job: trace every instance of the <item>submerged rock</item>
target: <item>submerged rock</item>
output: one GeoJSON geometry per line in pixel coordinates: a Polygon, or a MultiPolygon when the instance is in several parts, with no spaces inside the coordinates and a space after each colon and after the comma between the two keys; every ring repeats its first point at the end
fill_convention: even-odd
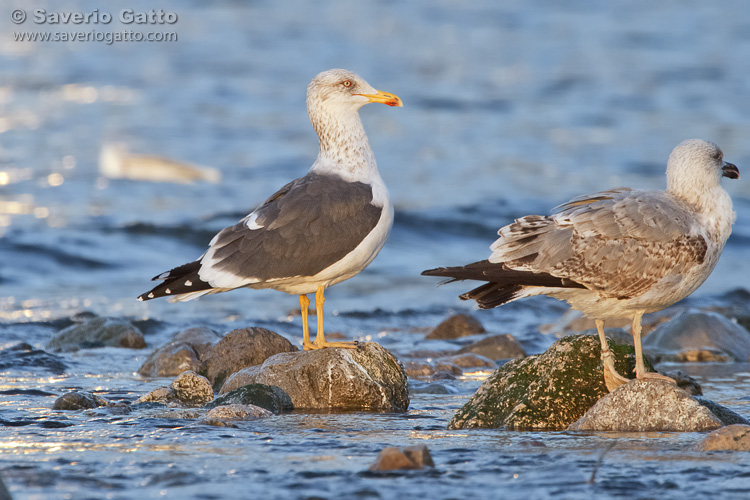
{"type": "Polygon", "coordinates": [[[717,313],[707,312],[691,311],[679,315],[656,329],[643,339],[644,350],[651,356],[664,361],[690,362],[703,361],[725,362],[730,361],[747,362],[750,358],[750,332],[740,325],[717,313]]]}
{"type": "Polygon", "coordinates": [[[268,417],[273,415],[272,412],[261,407],[249,404],[231,404],[218,406],[208,411],[204,418],[207,420],[249,420],[268,417]]]}
{"type": "Polygon", "coordinates": [[[482,324],[478,320],[471,316],[464,314],[457,314],[446,319],[431,331],[425,338],[429,340],[438,339],[453,339],[483,333],[486,331],[482,324]]]}
{"type": "Polygon", "coordinates": [[[369,342],[360,345],[355,349],[331,348],[293,353],[284,353],[271,357],[261,365],[242,370],[229,378],[220,392],[226,392],[247,384],[258,383],[279,387],[290,396],[295,409],[305,408],[392,411],[407,411],[409,400],[406,375],[402,366],[386,349],[376,343],[369,342]]]}
{"type": "Polygon", "coordinates": [[[220,388],[228,376],[246,367],[258,365],[275,354],[299,351],[287,339],[269,330],[257,327],[232,330],[206,353],[199,373],[207,378],[216,390],[220,388]]]}
{"type": "Polygon", "coordinates": [[[212,346],[222,338],[215,331],[206,327],[195,327],[180,332],[168,343],[156,349],[145,361],[138,371],[139,374],[148,377],[160,377],[175,376],[185,371],[199,371],[202,366],[201,358],[206,355],[212,346]]]}
{"type": "Polygon", "coordinates": [[[62,374],[68,366],[57,356],[35,348],[26,343],[20,343],[0,351],[0,371],[14,369],[35,370],[40,369],[44,369],[56,374],[62,374]]]}
{"type": "Polygon", "coordinates": [[[712,451],[716,450],[729,451],[750,451],[750,425],[734,424],[716,430],[707,435],[698,446],[699,451],[712,451]]]}
{"type": "Polygon", "coordinates": [[[97,317],[82,324],[70,326],[60,332],[48,342],[48,347],[58,352],[67,352],[76,351],[83,348],[116,347],[139,349],[146,347],[146,343],[140,330],[126,320],[101,317],[97,317]]]}
{"type": "Polygon", "coordinates": [[[197,407],[205,404],[213,399],[213,391],[211,386],[207,379],[191,371],[186,371],[178,376],[169,387],[161,387],[138,399],[135,403],[150,402],[157,402],[166,404],[171,406],[176,405],[188,407],[197,407]]]}
{"type": "Polygon", "coordinates": [[[660,380],[633,380],[616,389],[599,400],[578,420],[567,428],[572,431],[609,431],[632,432],[666,431],[677,432],[697,432],[715,429],[724,425],[719,416],[684,391],[671,383],[660,380]]]}
{"type": "Polygon", "coordinates": [[[256,383],[252,383],[234,389],[206,404],[205,408],[211,409],[219,406],[234,405],[250,405],[263,408],[274,413],[278,413],[295,409],[290,396],[279,387],[256,383]]]}
{"type": "Polygon", "coordinates": [[[429,451],[425,445],[408,447],[401,450],[395,447],[388,447],[381,450],[374,463],[369,467],[368,471],[410,470],[420,469],[426,466],[433,467],[435,466],[429,451]]]}
{"type": "Polygon", "coordinates": [[[507,334],[497,335],[486,338],[462,348],[458,352],[459,354],[466,353],[473,353],[481,355],[493,360],[522,358],[526,357],[526,353],[522,347],[512,335],[507,334]]]}
{"type": "Polygon", "coordinates": [[[111,403],[106,399],[89,392],[81,391],[74,391],[60,396],[53,404],[53,410],[71,410],[90,409],[108,405],[111,403]]]}
{"type": "MultiPolygon", "coordinates": [[[[607,394],[600,357],[600,345],[597,336],[578,335],[560,338],[544,353],[510,361],[492,374],[465,405],[454,416],[449,424],[450,429],[503,427],[516,430],[536,429],[561,430],[582,416],[598,399],[607,394]]],[[[631,374],[634,367],[633,347],[618,345],[608,341],[615,358],[615,367],[621,375],[631,374]]],[[[651,368],[647,361],[646,368],[651,368]]]]}

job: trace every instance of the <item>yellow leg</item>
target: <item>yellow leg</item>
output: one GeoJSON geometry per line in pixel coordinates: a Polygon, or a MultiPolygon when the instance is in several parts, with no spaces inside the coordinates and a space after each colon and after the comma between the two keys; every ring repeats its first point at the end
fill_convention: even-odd
{"type": "Polygon", "coordinates": [[[620,385],[627,383],[628,379],[620,375],[616,370],[614,366],[614,359],[613,355],[609,349],[604,330],[604,321],[597,319],[595,322],[601,345],[601,358],[603,365],[604,378],[606,387],[610,392],[620,385]]]}
{"type": "Polygon", "coordinates": [[[306,295],[300,295],[299,298],[300,305],[303,323],[303,349],[306,350],[314,349],[315,348],[314,344],[310,340],[309,335],[309,331],[308,310],[310,302],[306,295]]]}
{"type": "Polygon", "coordinates": [[[323,306],[325,301],[324,292],[324,288],[322,285],[317,288],[315,300],[316,306],[317,324],[318,326],[316,338],[313,348],[340,347],[345,348],[356,348],[358,344],[355,342],[328,342],[325,340],[324,333],[323,306]]]}
{"type": "Polygon", "coordinates": [[[669,382],[676,385],[675,380],[671,378],[655,372],[646,372],[643,357],[641,341],[641,334],[642,330],[641,319],[644,312],[637,312],[634,317],[633,321],[632,330],[634,341],[636,361],[636,365],[635,369],[636,373],[636,378],[640,380],[647,379],[657,379],[669,382]]]}

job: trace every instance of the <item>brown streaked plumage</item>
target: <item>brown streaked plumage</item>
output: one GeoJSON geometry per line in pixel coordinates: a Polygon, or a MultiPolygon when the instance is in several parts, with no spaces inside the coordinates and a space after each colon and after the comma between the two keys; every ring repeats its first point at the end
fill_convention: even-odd
{"type": "Polygon", "coordinates": [[[489,282],[462,295],[462,299],[475,299],[481,308],[495,307],[519,298],[537,295],[546,295],[565,301],[596,321],[602,348],[605,380],[610,390],[627,380],[615,371],[603,331],[604,321],[617,318],[632,318],[637,378],[666,378],[658,374],[645,372],[640,341],[640,322],[643,314],[660,310],[691,294],[705,281],[717,263],[734,221],[731,199],[720,184],[721,177],[739,178],[739,170],[733,164],[724,162],[721,150],[710,141],[688,140],[677,146],[670,155],[667,170],[667,190],[650,191],[621,188],[576,198],[558,207],[548,216],[534,215],[523,217],[500,229],[489,259],[466,266],[428,270],[422,274],[454,278],[450,281],[469,279],[489,282]]]}

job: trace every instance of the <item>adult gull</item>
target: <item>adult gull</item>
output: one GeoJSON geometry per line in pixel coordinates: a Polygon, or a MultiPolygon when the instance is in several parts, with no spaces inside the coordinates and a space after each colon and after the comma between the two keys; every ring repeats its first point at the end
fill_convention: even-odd
{"type": "Polygon", "coordinates": [[[616,372],[604,333],[604,321],[618,318],[631,318],[636,358],[636,378],[670,378],[645,370],[641,345],[641,319],[644,314],[661,310],[688,296],[706,280],[716,265],[731,231],[735,217],[730,196],[720,185],[721,178],[739,179],[739,169],[734,165],[724,161],[721,149],[712,142],[694,139],[684,141],[673,150],[667,163],[667,190],[651,191],[621,188],[578,197],[556,207],[549,216],[533,215],[523,217],[500,229],[489,259],[464,266],[426,270],[423,275],[449,277],[449,282],[467,279],[488,282],[459,297],[476,300],[480,308],[492,308],[520,298],[537,295],[547,295],[566,302],[595,321],[601,344],[605,383],[610,391],[628,380],[616,372]]]}
{"type": "Polygon", "coordinates": [[[402,101],[395,95],[377,90],[356,74],[342,69],[333,69],[318,74],[307,87],[307,107],[310,120],[321,142],[318,157],[306,175],[287,184],[235,225],[223,229],[212,239],[206,252],[196,260],[160,274],[154,278],[163,282],[137,298],[142,301],[166,296],[175,301],[185,301],[209,294],[241,288],[270,288],[299,296],[303,325],[303,346],[305,350],[333,347],[354,348],[357,342],[330,342],[325,340],[323,318],[324,291],[328,287],[350,278],[362,271],[375,257],[384,245],[393,223],[393,210],[387,190],[381,178],[358,113],[359,107],[372,102],[401,107],[402,101]],[[314,293],[318,327],[315,342],[310,342],[308,322],[309,293],[314,293]]]}

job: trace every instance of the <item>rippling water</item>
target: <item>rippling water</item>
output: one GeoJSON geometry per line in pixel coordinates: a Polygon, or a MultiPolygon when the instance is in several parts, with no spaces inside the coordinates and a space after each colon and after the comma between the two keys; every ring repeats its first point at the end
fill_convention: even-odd
{"type": "MultiPolygon", "coordinates": [[[[461,286],[435,288],[435,281],[418,276],[421,269],[485,258],[497,228],[518,216],[547,210],[574,195],[621,185],[662,189],[666,157],[686,137],[714,139],[744,174],[750,164],[750,92],[747,81],[750,23],[744,2],[551,1],[311,2],[154,3],[135,0],[126,6],[141,12],[160,8],[178,13],[177,24],[127,28],[178,33],[173,43],[15,42],[13,31],[121,29],[123,25],[47,26],[10,23],[12,9],[31,9],[26,2],[10,1],[0,8],[0,282],[1,346],[24,341],[43,348],[59,319],[84,311],[164,322],[146,340],[155,347],[182,325],[209,324],[224,332],[234,326],[263,325],[298,341],[300,327],[295,298],[272,291],[232,292],[185,304],[134,301],[153,275],[199,256],[213,233],[242,216],[274,190],[307,171],[318,145],[305,113],[305,85],[321,70],[341,66],[358,72],[376,87],[400,95],[405,109],[367,106],[360,112],[398,215],[385,250],[364,273],[329,290],[326,324],[355,338],[373,338],[402,355],[416,348],[449,348],[422,341],[421,328],[432,326],[451,311],[471,308],[455,299],[461,286]],[[98,172],[102,145],[123,142],[135,153],[155,154],[220,170],[223,182],[186,184],[107,179],[98,172]]],[[[296,414],[219,430],[182,422],[108,414],[56,414],[48,411],[54,397],[19,391],[39,389],[56,395],[74,388],[98,391],[114,399],[132,400],[165,380],[145,381],[133,375],[147,353],[103,349],[68,356],[71,368],[63,374],[7,372],[2,381],[2,418],[30,424],[2,428],[0,470],[17,498],[80,497],[87,490],[91,498],[227,498],[244,496],[251,487],[269,498],[418,495],[430,487],[444,497],[504,495],[508,498],[682,496],[687,492],[739,498],[750,486],[750,469],[739,455],[693,453],[697,435],[579,436],[563,433],[447,432],[447,420],[480,383],[476,378],[455,381],[456,395],[415,395],[408,415],[296,414]],[[383,446],[426,442],[435,456],[437,471],[374,478],[362,473],[383,446]],[[615,438],[592,484],[587,482],[601,452],[615,438]]],[[[723,293],[748,284],[750,236],[750,187],[745,180],[726,183],[739,217],[721,262],[694,301],[720,301],[723,293]]],[[[516,334],[533,353],[552,342],[538,333],[538,324],[555,320],[566,307],[541,298],[477,314],[491,332],[516,334]]],[[[748,366],[692,367],[711,397],[747,415],[748,366]]],[[[94,1],[36,2],[34,8],[119,12],[94,1]]]]}

